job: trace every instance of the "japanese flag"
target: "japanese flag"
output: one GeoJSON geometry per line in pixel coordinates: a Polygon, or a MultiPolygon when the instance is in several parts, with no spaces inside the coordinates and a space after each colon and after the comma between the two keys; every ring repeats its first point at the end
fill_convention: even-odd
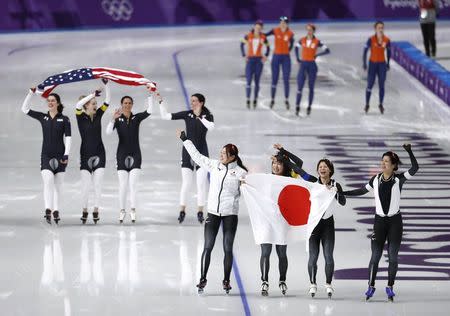
{"type": "Polygon", "coordinates": [[[285,245],[291,242],[307,240],[329,206],[333,202],[336,192],[321,184],[308,182],[300,178],[293,178],[268,174],[249,174],[245,180],[246,184],[241,187],[243,196],[246,203],[253,231],[256,244],[268,243],[272,244],[285,245]]]}

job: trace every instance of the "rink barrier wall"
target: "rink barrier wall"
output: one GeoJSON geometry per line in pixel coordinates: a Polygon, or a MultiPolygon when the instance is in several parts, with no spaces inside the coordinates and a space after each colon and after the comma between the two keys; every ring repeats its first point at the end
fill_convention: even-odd
{"type": "MultiPolygon", "coordinates": [[[[259,18],[267,22],[277,22],[280,16],[288,16],[293,22],[332,21],[352,21],[402,19],[412,19],[418,22],[420,13],[417,0],[325,0],[305,1],[291,0],[275,1],[258,1],[242,0],[238,1],[222,0],[155,0],[149,1],[127,0],[101,0],[96,1],[88,0],[29,0],[25,1],[6,1],[0,13],[0,30],[4,31],[35,30],[51,29],[55,30],[66,29],[79,29],[97,27],[126,27],[148,25],[177,25],[181,26],[207,24],[238,23],[252,23],[259,18]]],[[[441,4],[440,19],[450,16],[450,0],[439,0],[441,4]]]]}
{"type": "Polygon", "coordinates": [[[437,62],[427,56],[410,42],[404,41],[392,42],[392,58],[410,74],[418,80],[434,94],[444,101],[448,105],[450,106],[450,72],[437,62]]]}

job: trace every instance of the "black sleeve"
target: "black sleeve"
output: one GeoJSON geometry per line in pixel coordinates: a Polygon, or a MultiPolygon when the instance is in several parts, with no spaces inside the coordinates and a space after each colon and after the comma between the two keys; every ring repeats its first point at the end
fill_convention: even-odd
{"type": "Polygon", "coordinates": [[[305,180],[311,182],[317,182],[318,180],[317,178],[309,174],[304,170],[302,168],[303,162],[301,158],[300,158],[288,151],[281,147],[280,152],[280,153],[287,156],[293,163],[289,162],[289,165],[294,172],[298,174],[305,180]]]}
{"type": "Polygon", "coordinates": [[[416,158],[415,157],[413,152],[411,151],[413,150],[408,150],[408,152],[411,162],[411,167],[408,171],[411,176],[414,176],[417,172],[419,170],[419,166],[416,158]]]}
{"type": "Polygon", "coordinates": [[[171,113],[172,118],[170,119],[175,120],[180,120],[184,119],[183,120],[187,118],[187,113],[188,115],[189,111],[180,111],[182,112],[171,113]]]}
{"type": "Polygon", "coordinates": [[[289,166],[293,171],[301,176],[305,181],[312,182],[317,182],[318,180],[317,178],[311,175],[306,172],[300,167],[291,161],[290,160],[287,162],[289,166]]]}
{"type": "Polygon", "coordinates": [[[137,118],[139,122],[140,122],[149,117],[151,114],[146,111],[144,111],[139,113],[138,113],[135,115],[137,118]]]}
{"type": "Polygon", "coordinates": [[[41,112],[35,111],[34,111],[30,109],[27,114],[28,115],[33,118],[36,119],[41,122],[42,121],[45,114],[41,112]]]}
{"type": "Polygon", "coordinates": [[[203,118],[203,114],[205,119],[211,122],[214,122],[214,117],[210,111],[205,107],[203,107],[202,116],[203,118]]]}
{"type": "Polygon", "coordinates": [[[265,37],[266,36],[274,35],[274,30],[273,29],[269,31],[270,32],[265,33],[265,37]]]}
{"type": "Polygon", "coordinates": [[[302,159],[298,157],[292,153],[288,151],[283,148],[281,148],[280,151],[281,154],[284,155],[285,155],[290,159],[300,168],[302,168],[303,163],[302,159]]]}
{"type": "Polygon", "coordinates": [[[101,118],[109,106],[109,104],[105,103],[103,103],[103,105],[97,109],[96,114],[97,116],[98,114],[101,118]]]}
{"type": "MultiPolygon", "coordinates": [[[[361,188],[347,191],[343,191],[342,194],[346,196],[361,196],[369,192],[369,191],[366,186],[362,187],[361,188]]],[[[369,186],[373,188],[373,182],[376,176],[376,175],[372,177],[368,184],[369,186]]]]}
{"type": "Polygon", "coordinates": [[[67,116],[65,117],[64,118],[64,134],[66,137],[70,137],[71,135],[71,125],[70,120],[67,116]]]}
{"type": "Polygon", "coordinates": [[[336,184],[337,192],[335,197],[340,205],[344,206],[346,203],[346,199],[345,195],[342,194],[342,188],[340,184],[336,182],[336,184]]]}

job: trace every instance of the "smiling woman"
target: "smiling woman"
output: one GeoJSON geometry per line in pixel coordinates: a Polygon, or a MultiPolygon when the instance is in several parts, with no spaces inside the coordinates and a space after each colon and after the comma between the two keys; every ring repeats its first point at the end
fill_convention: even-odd
{"type": "Polygon", "coordinates": [[[417,173],[419,166],[412,150],[410,144],[404,144],[403,147],[408,152],[412,165],[410,169],[404,173],[396,174],[400,160],[397,154],[391,151],[384,153],[382,157],[381,166],[382,172],[372,177],[368,184],[362,188],[349,191],[344,191],[342,194],[349,196],[361,196],[373,190],[375,199],[376,211],[373,232],[371,238],[371,244],[372,254],[369,265],[369,286],[366,294],[366,300],[370,299],[375,293],[375,280],[377,275],[379,262],[381,258],[385,243],[388,241],[389,267],[388,268],[388,283],[386,289],[386,293],[389,300],[393,300],[394,295],[393,288],[398,268],[398,254],[402,240],[403,228],[403,223],[400,211],[400,203],[401,193],[404,183],[417,173]]]}
{"type": "Polygon", "coordinates": [[[230,282],[230,277],[233,261],[233,245],[238,223],[239,200],[240,194],[240,186],[248,170],[243,164],[239,155],[238,148],[233,144],[228,144],[223,147],[220,152],[219,160],[210,159],[199,152],[191,140],[188,139],[184,131],[177,130],[177,135],[183,142],[184,147],[197,165],[210,172],[210,181],[208,201],[208,216],[205,222],[205,233],[204,248],[201,259],[201,277],[198,286],[198,292],[202,293],[207,283],[207,273],[209,268],[211,255],[220,226],[222,225],[223,233],[224,263],[224,271],[223,288],[228,294],[231,289],[230,282]]]}
{"type": "Polygon", "coordinates": [[[22,112],[37,120],[41,123],[43,134],[43,139],[41,155],[41,173],[44,183],[45,219],[50,225],[52,212],[55,223],[58,224],[60,219],[59,214],[59,198],[62,192],[63,176],[67,165],[71,142],[71,129],[69,117],[62,115],[63,107],[59,94],[54,93],[50,94],[47,98],[48,113],[38,112],[30,109],[30,102],[31,98],[36,91],[35,87],[31,88],[22,105],[22,112]]]}

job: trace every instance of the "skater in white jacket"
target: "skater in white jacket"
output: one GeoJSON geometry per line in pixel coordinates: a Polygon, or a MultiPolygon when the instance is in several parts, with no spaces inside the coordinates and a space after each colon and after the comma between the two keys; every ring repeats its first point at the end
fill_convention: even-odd
{"type": "Polygon", "coordinates": [[[223,227],[224,271],[223,289],[228,293],[231,288],[230,283],[230,276],[232,267],[233,257],[232,249],[238,222],[238,217],[240,190],[240,186],[247,172],[247,168],[243,165],[238,153],[238,148],[232,144],[228,144],[223,147],[221,151],[219,160],[211,159],[201,154],[190,140],[188,140],[184,131],[177,130],[177,134],[183,142],[183,144],[193,161],[201,167],[210,172],[210,184],[207,208],[208,214],[205,224],[204,236],[205,236],[204,248],[201,260],[201,279],[197,286],[200,294],[207,283],[206,277],[210,262],[211,254],[221,223],[223,227]]]}

